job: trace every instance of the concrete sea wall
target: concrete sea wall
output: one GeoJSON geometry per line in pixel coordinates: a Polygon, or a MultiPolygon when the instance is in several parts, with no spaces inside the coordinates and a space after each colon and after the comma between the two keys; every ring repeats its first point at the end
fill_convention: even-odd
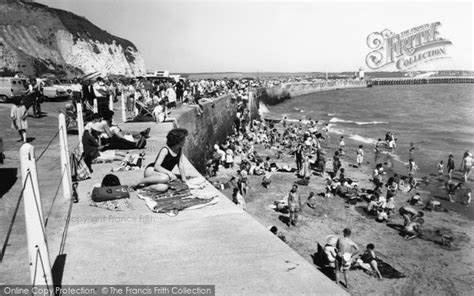
{"type": "Polygon", "coordinates": [[[263,89],[259,93],[258,100],[267,105],[275,105],[293,97],[304,95],[317,92],[324,91],[339,89],[350,88],[356,88],[367,87],[366,81],[350,80],[329,80],[329,81],[314,83],[298,83],[286,84],[263,89]]]}
{"type": "Polygon", "coordinates": [[[197,111],[194,109],[183,112],[177,119],[178,127],[187,129],[189,133],[184,149],[185,154],[193,165],[199,172],[203,173],[205,169],[206,160],[210,158],[214,144],[222,142],[229,135],[233,132],[233,125],[236,118],[237,108],[236,101],[230,95],[226,95],[213,100],[212,102],[207,102],[203,104],[204,111],[202,115],[198,115],[197,111]]]}

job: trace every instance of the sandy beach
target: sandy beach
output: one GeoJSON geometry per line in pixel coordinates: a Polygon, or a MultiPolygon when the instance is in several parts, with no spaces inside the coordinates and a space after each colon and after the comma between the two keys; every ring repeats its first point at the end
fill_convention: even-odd
{"type": "MultiPolygon", "coordinates": [[[[425,211],[425,223],[423,227],[427,234],[440,230],[451,235],[455,239],[451,247],[442,246],[435,234],[430,240],[418,238],[411,240],[405,240],[396,228],[403,225],[403,219],[398,213],[398,208],[405,205],[414,192],[406,193],[399,191],[396,200],[396,210],[389,224],[376,222],[374,217],[367,216],[363,210],[367,203],[362,201],[355,205],[350,205],[339,196],[326,198],[317,194],[325,192],[326,179],[313,175],[308,186],[299,186],[299,192],[304,203],[311,191],[315,192],[317,201],[314,209],[304,205],[299,217],[298,225],[290,228],[287,224],[288,214],[278,212],[270,207],[274,201],[283,199],[287,196],[292,184],[299,179],[293,173],[275,172],[272,177],[272,182],[267,190],[261,184],[262,176],[249,176],[250,190],[246,197],[246,211],[265,226],[275,225],[287,239],[287,243],[316,268],[315,255],[318,250],[318,244],[323,247],[327,236],[334,234],[342,236],[342,230],[348,226],[352,231],[352,237],[363,253],[367,244],[373,243],[378,257],[404,275],[404,278],[392,279],[385,278],[381,280],[358,269],[350,271],[348,292],[354,295],[470,295],[473,288],[472,279],[474,275],[473,268],[474,263],[472,238],[474,234],[471,221],[455,211],[443,212],[425,211]]],[[[358,169],[349,165],[355,163],[355,146],[348,145],[348,152],[342,160],[342,166],[346,171],[346,176],[358,182],[359,188],[372,189],[371,173],[375,165],[372,158],[367,152],[363,167],[358,169]]],[[[264,160],[268,156],[280,166],[285,164],[295,167],[295,159],[288,154],[276,160],[276,150],[266,149],[261,145],[255,145],[255,149],[264,160]]],[[[235,174],[240,160],[237,156],[235,169],[220,168],[217,176],[211,179],[215,182],[225,183],[235,174]]],[[[327,160],[326,168],[332,168],[331,159],[336,147],[333,142],[338,136],[331,136],[331,140],[326,144],[327,160]]],[[[429,198],[430,193],[421,187],[417,190],[425,201],[429,198]]],[[[384,178],[384,182],[393,174],[389,168],[384,178]]],[[[231,199],[232,187],[223,191],[231,199]]],[[[413,206],[420,211],[423,206],[413,206]]],[[[446,191],[439,194],[446,195],[446,191]]]]}

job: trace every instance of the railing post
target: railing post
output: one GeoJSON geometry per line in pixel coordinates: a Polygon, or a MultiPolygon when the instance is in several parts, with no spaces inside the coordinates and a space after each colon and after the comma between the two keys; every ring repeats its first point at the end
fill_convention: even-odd
{"type": "Polygon", "coordinates": [[[24,203],[29,262],[31,279],[35,286],[47,286],[53,289],[53,284],[46,234],[39,188],[37,177],[36,164],[34,153],[34,147],[27,143],[21,146],[20,152],[21,169],[24,203]]]}
{"type": "Polygon", "coordinates": [[[113,105],[114,107],[113,102],[113,97],[111,93],[109,96],[109,110],[112,111],[113,111],[113,105]]]}
{"type": "Polygon", "coordinates": [[[70,200],[72,197],[72,187],[71,172],[70,163],[69,150],[67,140],[67,133],[65,121],[65,116],[62,112],[59,115],[59,130],[60,146],[61,168],[62,181],[63,195],[66,200],[70,200]]]}
{"type": "Polygon", "coordinates": [[[135,103],[139,98],[139,92],[137,91],[135,91],[134,99],[133,104],[134,115],[135,117],[138,116],[139,112],[137,107],[135,103]]]}
{"type": "Polygon", "coordinates": [[[97,98],[94,98],[93,103],[93,111],[94,113],[98,113],[98,103],[97,98]]]}
{"type": "Polygon", "coordinates": [[[122,90],[121,97],[121,106],[122,122],[124,122],[124,124],[127,120],[126,112],[125,99],[123,92],[122,90]]]}
{"type": "Polygon", "coordinates": [[[82,137],[84,132],[84,125],[83,118],[82,105],[81,103],[77,103],[77,121],[78,129],[79,147],[81,154],[83,151],[82,137]]]}

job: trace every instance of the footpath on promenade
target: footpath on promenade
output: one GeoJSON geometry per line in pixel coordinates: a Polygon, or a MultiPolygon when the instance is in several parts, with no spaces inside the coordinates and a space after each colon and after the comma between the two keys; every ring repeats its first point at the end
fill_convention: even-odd
{"type": "MultiPolygon", "coordinates": [[[[219,203],[201,209],[182,211],[175,217],[152,213],[143,201],[132,191],[130,201],[134,208],[124,211],[111,211],[90,206],[87,195],[95,184],[100,183],[102,179],[118,162],[93,165],[94,172],[91,179],[80,182],[78,187],[79,203],[73,205],[66,238],[62,240],[62,229],[48,234],[49,246],[59,246],[63,240],[64,246],[62,260],[64,264],[60,279],[62,285],[116,285],[120,284],[139,285],[215,285],[217,295],[274,295],[278,294],[323,295],[346,295],[347,293],[319,271],[246,212],[235,205],[220,192],[209,184],[205,189],[206,193],[219,196],[219,203]]],[[[145,164],[152,162],[166,141],[166,135],[173,127],[173,123],[120,123],[122,130],[140,131],[150,126],[151,130],[145,151],[145,164]]],[[[142,177],[143,171],[114,172],[123,184],[130,184],[142,177]]],[[[187,175],[196,177],[201,176],[186,158],[187,175]]],[[[182,107],[172,112],[171,116],[176,118],[192,108],[182,107]]],[[[64,220],[66,212],[52,214],[52,222],[64,220]]],[[[56,258],[50,247],[50,260],[52,265],[56,258]]]]}

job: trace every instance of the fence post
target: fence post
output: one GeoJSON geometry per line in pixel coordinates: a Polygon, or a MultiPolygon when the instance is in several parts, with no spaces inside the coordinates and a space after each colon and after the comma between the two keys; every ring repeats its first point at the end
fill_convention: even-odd
{"type": "Polygon", "coordinates": [[[139,99],[140,95],[141,94],[137,91],[135,91],[133,105],[134,116],[136,116],[134,117],[138,116],[139,112],[135,102],[139,99]]]}
{"type": "Polygon", "coordinates": [[[124,95],[122,90],[121,97],[121,106],[122,122],[124,122],[124,124],[127,120],[126,111],[125,100],[124,95]]]}
{"type": "Polygon", "coordinates": [[[60,147],[61,165],[61,169],[63,194],[64,198],[68,200],[72,198],[72,184],[70,163],[69,150],[67,140],[67,131],[65,121],[65,116],[62,112],[59,115],[59,129],[60,147]]]}
{"type": "Polygon", "coordinates": [[[34,154],[34,147],[27,143],[21,146],[20,153],[21,168],[23,191],[25,215],[28,250],[31,281],[37,286],[45,286],[53,289],[53,284],[52,275],[47,244],[42,207],[36,169],[36,162],[34,154]]]}
{"type": "Polygon", "coordinates": [[[83,151],[82,137],[84,132],[84,125],[83,118],[82,105],[81,103],[77,103],[77,121],[78,129],[79,147],[81,154],[83,151]]]}
{"type": "Polygon", "coordinates": [[[93,103],[93,111],[94,113],[98,113],[98,103],[97,98],[94,98],[93,103]]]}
{"type": "Polygon", "coordinates": [[[113,111],[114,106],[113,103],[113,97],[111,93],[109,96],[109,110],[112,111],[113,111]]]}

